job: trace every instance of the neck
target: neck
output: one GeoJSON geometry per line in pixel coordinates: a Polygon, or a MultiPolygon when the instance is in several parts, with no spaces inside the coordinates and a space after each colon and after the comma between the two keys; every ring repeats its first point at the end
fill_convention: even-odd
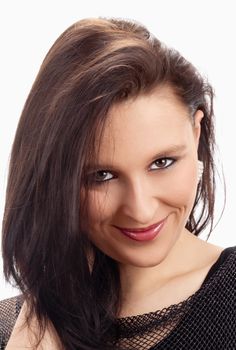
{"type": "Polygon", "coordinates": [[[174,278],[190,271],[194,268],[193,249],[194,245],[196,249],[196,241],[201,241],[188,231],[184,230],[182,234],[171,249],[164,254],[160,254],[159,261],[155,266],[147,267],[142,267],[123,264],[119,265],[120,272],[122,305],[125,307],[128,305],[135,305],[142,302],[142,300],[147,300],[152,295],[174,278]]]}

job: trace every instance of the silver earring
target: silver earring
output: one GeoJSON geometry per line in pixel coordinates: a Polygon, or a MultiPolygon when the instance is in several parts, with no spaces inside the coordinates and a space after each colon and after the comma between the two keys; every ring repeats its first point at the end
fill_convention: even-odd
{"type": "Polygon", "coordinates": [[[201,180],[204,169],[204,166],[202,161],[198,160],[198,182],[200,182],[200,180],[201,180]]]}

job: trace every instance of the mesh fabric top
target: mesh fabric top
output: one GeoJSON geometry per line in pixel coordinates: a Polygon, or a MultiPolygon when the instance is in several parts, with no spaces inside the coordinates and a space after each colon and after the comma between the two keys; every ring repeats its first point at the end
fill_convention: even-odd
{"type": "Polygon", "coordinates": [[[160,350],[195,350],[209,350],[207,349],[217,350],[236,349],[236,246],[227,248],[223,251],[217,261],[210,269],[200,289],[185,300],[158,311],[136,316],[127,317],[118,319],[116,330],[118,339],[116,342],[121,345],[121,349],[160,350]]]}
{"type": "MultiPolygon", "coordinates": [[[[185,300],[158,311],[136,316],[127,317],[118,319],[114,331],[117,335],[115,342],[120,345],[121,349],[138,350],[202,350],[236,350],[236,246],[227,248],[223,251],[217,261],[210,269],[200,289],[185,300]]],[[[22,296],[17,296],[0,302],[0,350],[5,349],[7,343],[21,308],[23,301],[22,296]]]]}
{"type": "Polygon", "coordinates": [[[18,296],[0,301],[0,350],[6,349],[5,348],[9,339],[15,323],[18,316],[20,312],[21,307],[23,303],[23,299],[22,296],[18,296]]]}

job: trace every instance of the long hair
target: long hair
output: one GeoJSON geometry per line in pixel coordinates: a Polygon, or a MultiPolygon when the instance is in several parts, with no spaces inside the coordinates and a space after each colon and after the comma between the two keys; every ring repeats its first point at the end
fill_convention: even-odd
{"type": "Polygon", "coordinates": [[[86,218],[86,202],[81,201],[81,188],[86,187],[84,173],[88,161],[96,162],[97,150],[95,139],[102,135],[109,109],[115,104],[135,96],[149,93],[158,86],[169,84],[179,98],[189,108],[189,117],[193,118],[194,113],[199,109],[203,111],[204,117],[201,123],[201,132],[198,155],[204,164],[204,175],[197,189],[195,202],[186,227],[197,236],[213,219],[215,183],[213,157],[214,150],[213,93],[212,88],[190,63],[175,50],[167,47],[156,38],[140,23],[129,20],[99,18],[82,20],[69,27],[55,42],[44,59],[25,104],[17,129],[11,153],[3,226],[2,248],[5,278],[20,288],[30,308],[29,319],[36,314],[42,335],[49,320],[53,325],[64,348],[68,350],[77,349],[105,349],[105,338],[109,342],[120,305],[120,280],[116,262],[97,249],[87,238],[86,230],[82,226],[82,219],[86,218]],[[93,252],[94,260],[92,270],[88,260],[88,250],[93,252]]]}

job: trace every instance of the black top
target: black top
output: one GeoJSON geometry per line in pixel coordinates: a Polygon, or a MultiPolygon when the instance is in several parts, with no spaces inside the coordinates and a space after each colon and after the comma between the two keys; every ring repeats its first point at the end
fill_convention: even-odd
{"type": "Polygon", "coordinates": [[[177,304],[172,305],[164,309],[141,315],[122,318],[118,320],[116,329],[117,337],[116,343],[120,345],[124,349],[161,350],[209,350],[207,349],[217,350],[236,349],[236,246],[224,249],[217,260],[210,269],[200,288],[192,295],[187,299],[177,304]]]}
{"type": "MultiPolygon", "coordinates": [[[[120,345],[122,349],[143,350],[209,350],[236,350],[236,246],[224,249],[218,259],[210,269],[201,287],[192,295],[187,299],[177,304],[172,305],[164,309],[142,315],[128,317],[117,319],[117,323],[114,330],[117,335],[114,342],[120,345]]],[[[0,301],[0,350],[6,349],[5,348],[23,303],[23,299],[20,295],[6,300],[0,301]]]]}
{"type": "Polygon", "coordinates": [[[234,247],[229,247],[223,250],[220,255],[216,262],[213,264],[205,278],[203,284],[207,282],[209,279],[218,269],[224,262],[230,254],[236,251],[236,246],[232,246],[234,247]]]}

